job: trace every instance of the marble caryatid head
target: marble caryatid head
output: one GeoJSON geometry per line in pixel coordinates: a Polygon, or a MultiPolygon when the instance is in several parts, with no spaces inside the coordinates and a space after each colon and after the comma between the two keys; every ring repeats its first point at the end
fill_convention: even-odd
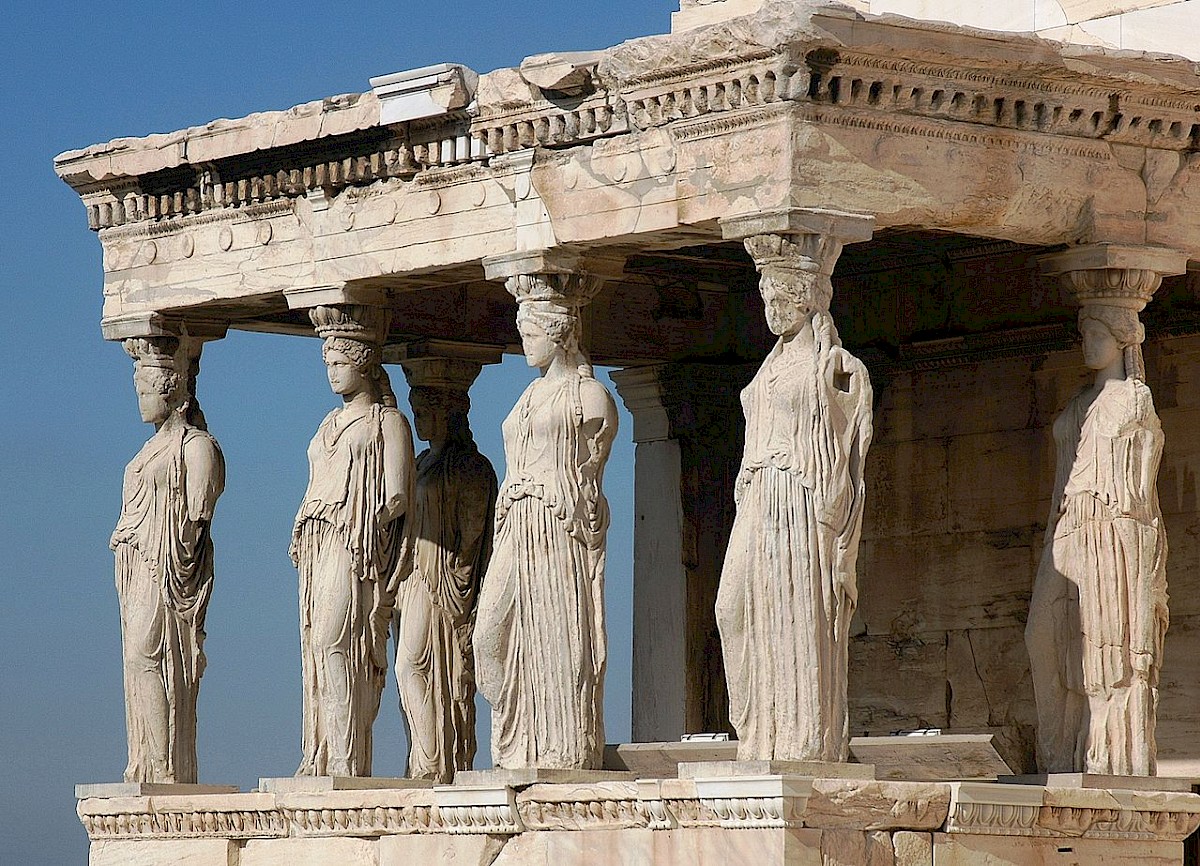
{"type": "Polygon", "coordinates": [[[350,396],[363,389],[370,391],[372,402],[392,406],[396,404],[388,376],[382,366],[381,348],[390,322],[390,312],[382,308],[363,305],[330,305],[315,307],[309,314],[317,334],[323,338],[322,357],[328,368],[331,387],[338,394],[350,396]]]}
{"type": "Polygon", "coordinates": [[[1114,352],[1123,354],[1125,378],[1144,379],[1145,373],[1141,346],[1145,338],[1145,329],[1139,318],[1139,313],[1146,305],[1161,282],[1161,275],[1151,270],[1110,268],[1071,272],[1062,276],[1073,290],[1080,305],[1078,324],[1084,343],[1084,362],[1090,369],[1103,369],[1114,361],[1114,352]]]}
{"type": "Polygon", "coordinates": [[[124,340],[124,348],[134,361],[134,384],[143,421],[160,425],[168,419],[172,412],[183,409],[188,401],[187,370],[181,368],[180,340],[172,337],[141,337],[124,340]]]}
{"type": "Polygon", "coordinates": [[[759,289],[763,298],[767,322],[771,331],[778,336],[789,336],[797,332],[817,313],[828,311],[833,292],[830,276],[822,264],[829,256],[829,251],[824,248],[835,241],[816,235],[802,235],[792,238],[774,234],[753,236],[745,240],[746,248],[760,269],[759,289]]]}

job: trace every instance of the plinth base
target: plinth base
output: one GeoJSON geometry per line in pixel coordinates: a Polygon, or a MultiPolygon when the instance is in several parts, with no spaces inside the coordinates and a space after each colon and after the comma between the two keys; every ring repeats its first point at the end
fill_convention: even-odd
{"type": "Polygon", "coordinates": [[[606,746],[604,754],[604,769],[634,773],[639,778],[672,778],[678,776],[678,765],[688,763],[737,760],[737,741],[674,741],[670,742],[611,744],[606,746]]]}
{"type": "Polygon", "coordinates": [[[831,762],[764,761],[706,761],[680,764],[678,770],[680,779],[714,778],[748,776],[792,776],[828,779],[875,780],[875,765],[831,762]]]}
{"type": "Polygon", "coordinates": [[[171,796],[209,795],[239,793],[239,786],[163,783],[122,783],[103,783],[79,784],[75,786],[75,795],[76,799],[171,796]]]}
{"type": "Polygon", "coordinates": [[[429,780],[400,778],[378,777],[310,776],[295,776],[293,777],[278,777],[260,778],[258,790],[264,793],[284,794],[297,793],[319,793],[337,791],[352,791],[390,789],[425,789],[433,786],[429,780]]]}
{"type": "MultiPolygon", "coordinates": [[[[416,863],[504,864],[508,866],[618,866],[653,863],[657,866],[795,866],[824,863],[971,866],[987,863],[1103,863],[1107,866],[1172,866],[1183,863],[1183,841],[1200,826],[1200,794],[984,782],[904,782],[830,777],[829,765],[821,766],[815,777],[766,775],[549,783],[544,772],[523,775],[541,784],[294,792],[80,799],[77,811],[91,841],[89,866],[268,866],[339,863],[405,866],[416,863]]],[[[412,780],[376,780],[341,784],[400,783],[412,780]]],[[[731,761],[714,763],[728,774],[731,761]]]]}
{"type": "Polygon", "coordinates": [[[1023,769],[1019,763],[1010,763],[998,752],[999,738],[993,733],[945,734],[914,736],[876,736],[851,738],[850,751],[856,759],[874,764],[880,779],[912,781],[992,780],[1002,775],[1010,775],[1023,769]]]}
{"type": "Polygon", "coordinates": [[[520,768],[514,769],[495,768],[484,770],[460,771],[456,773],[453,782],[454,786],[491,787],[523,787],[535,784],[587,784],[601,782],[629,781],[636,777],[633,773],[621,771],[576,769],[540,768],[520,768]]]}
{"type": "Polygon", "coordinates": [[[998,777],[997,781],[1006,784],[1036,785],[1052,788],[1071,788],[1192,793],[1193,789],[1193,780],[1166,777],[1102,775],[1083,773],[1053,773],[1049,774],[1003,775],[998,777]]]}

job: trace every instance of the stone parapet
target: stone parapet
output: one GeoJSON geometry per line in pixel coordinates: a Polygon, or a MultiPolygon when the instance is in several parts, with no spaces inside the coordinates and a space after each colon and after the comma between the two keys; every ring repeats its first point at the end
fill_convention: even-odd
{"type": "Polygon", "coordinates": [[[762,863],[804,862],[834,851],[887,849],[886,862],[929,863],[927,859],[896,859],[903,853],[987,850],[1020,852],[1046,845],[1110,843],[1114,863],[1136,863],[1138,854],[1152,849],[1163,863],[1182,862],[1182,841],[1200,825],[1200,794],[974,783],[886,782],[863,779],[818,779],[796,776],[741,776],[725,778],[642,780],[563,784],[445,786],[432,789],[336,790],[327,792],[210,794],[82,799],[77,810],[92,842],[93,863],[122,862],[117,855],[135,853],[144,865],[190,862],[227,866],[248,852],[268,863],[286,853],[290,862],[317,862],[340,846],[353,847],[361,862],[385,866],[418,851],[427,855],[472,854],[472,864],[554,862],[557,866],[601,862],[709,863],[717,852],[763,850],[762,863]],[[601,840],[608,859],[587,859],[601,840]],[[653,852],[654,860],[636,860],[645,851],[653,852]],[[806,852],[794,862],[786,852],[806,852]],[[535,859],[556,851],[552,860],[535,859]]]}

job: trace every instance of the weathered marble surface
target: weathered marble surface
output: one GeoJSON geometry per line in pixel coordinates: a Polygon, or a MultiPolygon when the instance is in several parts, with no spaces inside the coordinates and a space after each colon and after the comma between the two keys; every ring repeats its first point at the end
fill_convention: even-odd
{"type": "Polygon", "coordinates": [[[413,501],[413,447],[408,422],[399,411],[378,351],[389,318],[385,310],[356,305],[315,307],[310,316],[319,335],[324,338],[323,355],[332,389],[344,403],[325,417],[309,447],[309,483],[296,518],[290,554],[299,571],[300,619],[303,696],[303,757],[297,776],[370,776],[372,758],[372,727],[377,715],[387,667],[387,640],[397,588],[411,566],[411,553],[404,534],[404,516],[413,501]]]}
{"type": "Polygon", "coordinates": [[[473,634],[479,585],[490,558],[497,485],[495,472],[474,443],[467,415],[470,405],[468,390],[480,370],[479,364],[443,358],[405,363],[417,436],[430,444],[416,459],[415,497],[407,527],[413,551],[413,566],[396,603],[396,674],[410,745],[406,775],[448,784],[458,770],[471,769],[475,755],[475,686],[473,634]]]}
{"type": "Polygon", "coordinates": [[[1155,736],[1158,683],[1168,619],[1166,577],[1167,545],[1156,485],[1165,440],[1145,377],[1141,346],[1145,332],[1137,316],[1162,280],[1153,269],[1066,270],[1082,301],[1079,317],[1085,365],[1095,374],[1094,382],[1075,396],[1053,425],[1059,463],[1042,559],[1033,588],[1027,637],[1038,711],[1038,765],[1045,772],[1081,771],[1104,775],[1155,775],[1157,751],[1155,736]]]}
{"type": "MultiPolygon", "coordinates": [[[[477,277],[477,260],[519,249],[564,244],[604,245],[615,239],[693,244],[727,214],[796,204],[876,213],[880,226],[916,226],[1047,245],[1105,239],[1170,244],[1196,252],[1195,176],[1183,167],[1198,81],[1191,67],[1055,45],[1023,34],[997,39],[942,24],[873,20],[790,2],[772,2],[752,17],[679,34],[639,38],[606,50],[596,67],[597,90],[576,106],[556,105],[512,68],[481,76],[475,116],[452,112],[431,126],[381,126],[375,95],[348,97],[143,140],[125,139],[60,156],[56,168],[84,197],[93,227],[120,229],[103,236],[108,287],[104,317],[227,304],[257,319],[282,286],[315,287],[392,277],[419,284],[432,272],[463,284],[477,277]],[[279,164],[217,178],[207,165],[262,151],[279,152],[279,164]],[[327,159],[305,147],[332,134],[357,144],[352,155],[327,159]],[[816,78],[794,57],[831,50],[838,61],[816,78]],[[178,168],[179,186],[163,192],[142,177],[178,168]],[[1112,114],[1107,93],[1118,93],[1123,112],[1112,114]]],[[[258,325],[295,333],[295,325],[264,315],[258,325]]]]}
{"type": "Polygon", "coordinates": [[[518,322],[527,363],[540,371],[504,422],[506,473],[497,504],[493,553],[479,598],[475,642],[479,689],[492,706],[492,748],[495,767],[600,768],[603,749],[602,692],[607,656],[603,594],[608,508],[602,488],[604,466],[617,431],[616,407],[609,391],[597,381],[580,343],[579,308],[599,290],[600,282],[583,274],[519,274],[508,279],[507,287],[518,301],[518,322]]]}
{"type": "Polygon", "coordinates": [[[745,776],[739,779],[647,780],[585,784],[538,784],[525,789],[449,786],[423,791],[377,790],[278,795],[251,794],[80,800],[79,813],[93,841],[93,863],[145,866],[182,862],[203,866],[344,862],[391,866],[412,862],[576,866],[653,863],[674,866],[741,863],[930,866],[933,850],[955,862],[976,863],[969,852],[984,852],[1004,863],[1084,863],[1133,862],[1132,851],[1181,862],[1181,841],[1200,824],[1200,796],[1188,793],[1112,791],[1013,785],[908,783],[745,776]],[[1036,859],[1054,853],[1076,855],[1076,859],[1036,859]]]}
{"type": "Polygon", "coordinates": [[[125,469],[120,518],[110,541],[116,557],[116,584],[120,604],[128,754],[124,782],[196,784],[197,780],[196,730],[199,683],[206,664],[203,648],[205,616],[215,580],[210,526],[216,502],[224,487],[225,462],[215,439],[209,433],[194,392],[201,344],[188,339],[164,337],[127,339],[124,346],[135,362],[134,379],[142,420],[154,424],[156,432],[125,469]]]}
{"type": "MultiPolygon", "coordinates": [[[[843,348],[828,310],[832,292],[830,277],[843,243],[870,236],[870,221],[850,216],[789,212],[785,218],[815,227],[793,234],[751,234],[744,242],[762,276],[760,285],[770,329],[780,338],[742,397],[746,420],[745,450],[735,489],[737,508],[716,601],[730,699],[730,718],[738,733],[740,760],[845,761],[848,753],[849,719],[847,700],[850,626],[857,602],[856,568],[864,504],[864,465],[872,434],[872,390],[865,366],[843,348]]],[[[770,229],[756,221],[736,234],[770,229]]]]}

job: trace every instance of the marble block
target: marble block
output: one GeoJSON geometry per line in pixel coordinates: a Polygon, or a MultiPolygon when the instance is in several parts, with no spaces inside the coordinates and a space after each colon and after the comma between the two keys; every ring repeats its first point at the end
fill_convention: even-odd
{"type": "Polygon", "coordinates": [[[1049,774],[1002,775],[997,778],[999,783],[1010,784],[1037,785],[1052,788],[1076,788],[1166,792],[1193,793],[1194,781],[1190,779],[1149,776],[1119,776],[1082,773],[1051,773],[1049,774]]]}
{"type": "Polygon", "coordinates": [[[737,741],[699,741],[681,742],[672,742],[612,744],[606,746],[604,756],[604,769],[630,772],[641,778],[676,778],[680,764],[699,762],[731,761],[736,759],[737,741]]]}
{"type": "Polygon", "coordinates": [[[1100,866],[1165,866],[1182,863],[1182,845],[1176,842],[1133,840],[1041,838],[1002,836],[934,834],[933,849],[934,862],[939,866],[975,866],[979,864],[1012,864],[1016,866],[1083,866],[1093,864],[1100,866]]]}
{"type": "Polygon", "coordinates": [[[101,840],[93,843],[88,860],[89,866],[161,866],[168,863],[174,866],[231,866],[238,863],[238,849],[236,843],[222,839],[173,839],[169,840],[101,840]]]}
{"type": "Polygon", "coordinates": [[[558,769],[530,767],[509,769],[499,768],[483,770],[460,771],[454,777],[453,786],[483,787],[499,786],[520,787],[543,783],[572,784],[612,781],[628,781],[634,779],[635,774],[631,772],[610,770],[558,769]]]}
{"type": "Polygon", "coordinates": [[[447,837],[407,834],[382,837],[378,844],[379,866],[410,866],[415,863],[424,866],[490,866],[506,844],[506,840],[488,835],[447,837]]]}
{"type": "Polygon", "coordinates": [[[453,834],[485,835],[509,835],[521,833],[525,829],[517,808],[515,788],[503,784],[470,786],[459,784],[446,786],[437,786],[433,789],[438,817],[445,832],[453,834]]]}
{"type": "Polygon", "coordinates": [[[706,761],[680,764],[678,770],[680,779],[719,778],[753,776],[785,776],[811,778],[851,779],[875,779],[875,769],[874,765],[832,762],[782,761],[706,761]]]}
{"type": "Polygon", "coordinates": [[[238,866],[326,866],[331,863],[340,866],[378,866],[378,843],[374,840],[351,838],[288,838],[284,839],[250,839],[241,850],[237,862],[238,866]]]}
{"type": "Polygon", "coordinates": [[[420,779],[378,777],[316,776],[282,777],[259,778],[259,791],[266,793],[284,794],[291,793],[310,793],[353,790],[428,788],[432,786],[431,781],[420,779]]]}
{"type": "Polygon", "coordinates": [[[994,779],[1001,775],[1010,775],[1014,769],[1001,757],[994,744],[995,734],[949,734],[926,736],[900,736],[856,737],[851,740],[850,748],[853,757],[873,763],[879,778],[897,780],[947,781],[977,779],[994,779]]]}
{"type": "Polygon", "coordinates": [[[804,777],[769,775],[764,776],[745,775],[717,778],[698,778],[694,780],[695,790],[701,804],[701,817],[698,823],[734,829],[799,828],[803,825],[803,817],[813,789],[813,779],[804,777]]]}
{"type": "Polygon", "coordinates": [[[125,782],[121,783],[99,783],[79,784],[75,786],[75,795],[76,799],[164,796],[181,796],[240,793],[240,787],[231,785],[218,785],[125,782]]]}

